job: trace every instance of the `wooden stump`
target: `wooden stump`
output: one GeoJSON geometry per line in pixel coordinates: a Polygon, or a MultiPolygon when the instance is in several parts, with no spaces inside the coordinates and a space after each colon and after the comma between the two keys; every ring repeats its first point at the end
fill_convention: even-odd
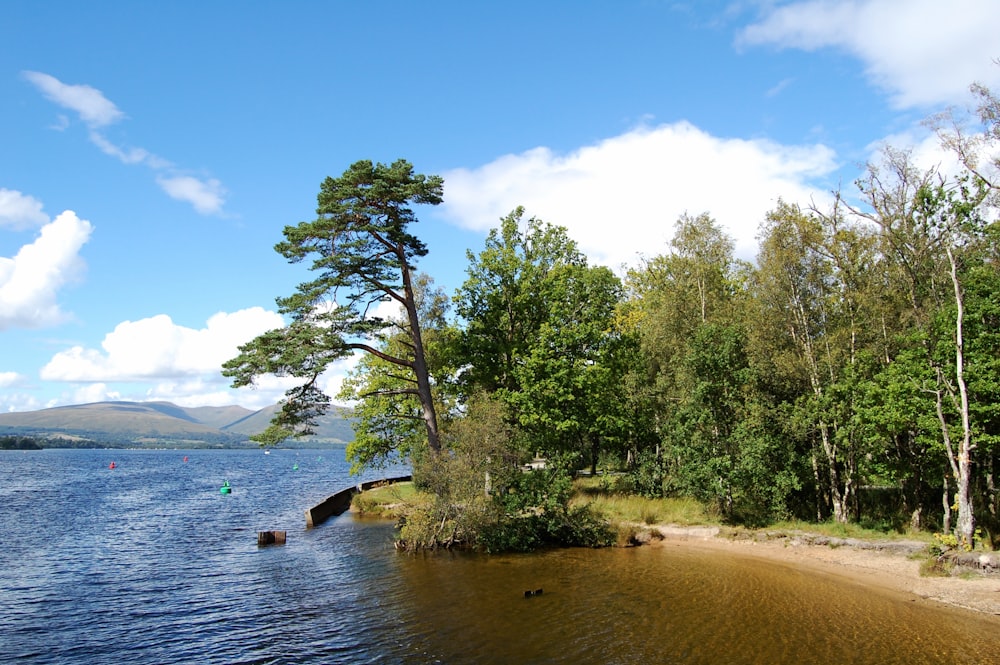
{"type": "Polygon", "coordinates": [[[286,541],[286,531],[263,531],[258,533],[258,546],[277,545],[283,545],[286,541]]]}

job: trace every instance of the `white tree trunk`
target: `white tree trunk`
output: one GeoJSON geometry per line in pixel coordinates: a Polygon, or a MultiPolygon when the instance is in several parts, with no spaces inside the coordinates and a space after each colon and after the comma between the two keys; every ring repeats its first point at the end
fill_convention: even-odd
{"type": "Polygon", "coordinates": [[[964,376],[964,342],[963,333],[964,299],[957,271],[957,264],[950,246],[947,250],[956,305],[955,338],[955,370],[959,393],[959,408],[962,425],[962,438],[958,449],[957,490],[958,516],[956,530],[960,545],[971,550],[974,546],[975,523],[971,493],[971,456],[974,449],[971,433],[968,392],[964,376]]]}

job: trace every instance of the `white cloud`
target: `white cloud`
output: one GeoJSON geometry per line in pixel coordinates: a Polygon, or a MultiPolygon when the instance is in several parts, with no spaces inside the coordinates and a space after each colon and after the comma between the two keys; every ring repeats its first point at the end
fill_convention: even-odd
{"type": "Polygon", "coordinates": [[[49,222],[49,217],[42,210],[43,206],[41,202],[28,195],[24,195],[19,191],[0,188],[0,228],[4,227],[14,230],[21,230],[34,227],[40,227],[49,222]]]}
{"type": "Polygon", "coordinates": [[[0,372],[0,389],[8,389],[18,385],[24,381],[24,377],[16,372],[6,371],[8,372],[0,372]]]}
{"type": "Polygon", "coordinates": [[[110,389],[105,383],[94,383],[76,387],[70,394],[72,395],[65,402],[69,404],[86,404],[107,401],[114,401],[122,399],[121,394],[117,391],[110,389]]]}
{"type": "Polygon", "coordinates": [[[711,136],[685,121],[653,128],[642,127],[561,157],[542,147],[517,155],[506,155],[476,169],[446,172],[444,214],[457,223],[476,230],[488,230],[515,207],[523,204],[528,214],[565,228],[594,262],[616,267],[635,262],[636,255],[652,256],[665,252],[676,220],[684,213],[708,212],[735,239],[737,256],[751,260],[756,252],[755,234],[767,211],[773,209],[779,197],[804,205],[827,198],[827,189],[810,184],[811,179],[821,179],[837,167],[832,150],[822,145],[785,146],[764,140],[725,139],[711,136]]]}
{"type": "Polygon", "coordinates": [[[45,97],[63,107],[77,112],[85,123],[91,127],[101,127],[115,123],[124,118],[125,114],[121,111],[98,90],[88,85],[67,85],[48,74],[26,70],[23,74],[25,78],[39,89],[45,97]]]}
{"type": "Polygon", "coordinates": [[[137,164],[146,162],[152,157],[149,152],[141,148],[123,148],[114,144],[97,131],[91,131],[89,135],[91,141],[103,152],[118,159],[126,164],[137,164]]]}
{"type": "MultiPolygon", "coordinates": [[[[221,364],[238,353],[237,347],[264,332],[284,325],[283,318],[276,313],[256,307],[230,313],[214,314],[200,330],[177,325],[167,315],[159,315],[138,321],[125,321],[105,336],[100,350],[76,346],[56,354],[40,372],[41,380],[81,384],[64,393],[56,402],[67,404],[126,399],[136,401],[167,401],[186,407],[240,404],[246,408],[257,409],[275,404],[299,379],[266,375],[258,378],[253,387],[232,389],[229,380],[221,375],[221,364]]],[[[346,374],[358,363],[357,355],[336,361],[320,379],[320,385],[329,395],[336,395],[346,374]]],[[[14,410],[26,410],[21,406],[13,405],[14,410]]],[[[0,407],[7,402],[0,396],[0,407]]]]}
{"type": "Polygon", "coordinates": [[[324,393],[330,396],[334,404],[347,405],[335,399],[342,387],[343,382],[347,375],[357,366],[360,361],[362,355],[360,352],[334,362],[330,367],[320,378],[319,383],[324,393]]]}
{"type": "Polygon", "coordinates": [[[775,97],[779,95],[794,82],[794,79],[790,78],[783,79],[766,91],[765,96],[768,97],[775,97]]]}
{"type": "Polygon", "coordinates": [[[35,241],[22,247],[14,258],[0,257],[0,331],[11,328],[34,328],[58,324],[66,318],[57,301],[57,290],[78,278],[84,266],[78,252],[88,240],[93,228],[88,221],[79,219],[73,211],[65,211],[54,220],[42,227],[35,241]]]}
{"type": "Polygon", "coordinates": [[[201,214],[214,214],[220,212],[224,203],[225,190],[217,179],[200,180],[190,176],[162,176],[157,178],[157,182],[164,191],[172,198],[190,203],[201,214]]]}
{"type": "Polygon", "coordinates": [[[405,320],[406,313],[404,308],[399,302],[394,299],[390,299],[380,300],[372,305],[367,312],[365,318],[370,319],[378,318],[385,320],[405,320]]]}
{"type": "Polygon", "coordinates": [[[870,155],[869,162],[878,163],[882,160],[881,150],[886,146],[890,146],[896,150],[904,150],[910,153],[911,162],[913,166],[923,171],[933,170],[947,177],[953,177],[961,173],[964,169],[956,153],[943,146],[940,138],[935,133],[924,131],[918,128],[892,134],[869,146],[870,155]]]}
{"type": "Polygon", "coordinates": [[[238,392],[223,385],[197,377],[185,380],[158,382],[147,390],[139,401],[167,401],[185,407],[216,406],[229,406],[237,403],[243,407],[255,410],[276,403],[285,389],[265,390],[259,389],[238,392]]]}
{"type": "Polygon", "coordinates": [[[19,389],[27,389],[29,385],[28,377],[16,372],[6,371],[0,373],[0,413],[34,410],[42,407],[35,396],[23,392],[15,392],[19,389]]]}
{"type": "MultiPolygon", "coordinates": [[[[65,108],[76,111],[89,129],[89,140],[104,153],[115,158],[128,165],[142,164],[157,172],[156,181],[165,192],[173,198],[189,203],[201,214],[216,214],[221,212],[225,201],[225,189],[217,179],[202,179],[176,174],[173,163],[140,147],[123,147],[113,142],[99,130],[127,117],[98,90],[87,85],[68,85],[45,73],[30,71],[24,71],[23,76],[39,89],[45,97],[65,108]]],[[[60,130],[65,128],[65,116],[60,116],[61,122],[53,128],[60,130]]],[[[0,207],[0,222],[2,222],[2,207],[0,207]]]]}
{"type": "MultiPolygon", "coordinates": [[[[289,377],[268,376],[259,377],[252,388],[233,389],[224,384],[201,377],[193,377],[177,380],[158,381],[147,389],[143,395],[133,398],[137,401],[166,401],[185,407],[238,405],[254,410],[273,405],[283,398],[287,390],[302,381],[289,377]]],[[[337,394],[348,371],[358,363],[358,354],[332,363],[329,370],[320,377],[319,382],[321,389],[332,397],[337,394]]]]}
{"type": "Polygon", "coordinates": [[[41,405],[34,397],[28,395],[17,393],[5,393],[0,396],[0,413],[11,413],[16,412],[31,411],[46,407],[41,405]]]}
{"type": "Polygon", "coordinates": [[[994,0],[908,0],[904,3],[894,0],[807,0],[773,7],[760,21],[746,28],[740,36],[739,43],[749,45],[771,44],[780,47],[807,50],[838,48],[856,57],[864,63],[867,76],[873,83],[890,93],[894,105],[898,108],[922,107],[958,103],[968,100],[968,86],[976,80],[990,86],[1000,83],[1000,69],[992,61],[1000,55],[997,38],[997,27],[1000,23],[1000,4],[994,0]]]}
{"type": "Polygon", "coordinates": [[[107,381],[143,381],[204,375],[219,375],[222,363],[237,354],[237,347],[261,333],[285,325],[279,314],[255,307],[229,314],[221,312],[212,316],[203,328],[197,330],[175,324],[168,315],[159,315],[133,322],[126,320],[105,336],[100,350],[76,346],[55,355],[41,371],[43,380],[84,382],[107,381]]]}

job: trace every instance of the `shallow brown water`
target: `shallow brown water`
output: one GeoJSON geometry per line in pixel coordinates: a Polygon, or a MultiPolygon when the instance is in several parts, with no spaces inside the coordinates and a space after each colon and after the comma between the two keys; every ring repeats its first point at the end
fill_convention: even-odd
{"type": "Polygon", "coordinates": [[[469,663],[853,663],[1000,663],[1000,620],[951,608],[833,576],[725,552],[692,549],[647,547],[634,549],[568,550],[520,556],[401,555],[397,563],[403,595],[393,599],[391,611],[414,662],[469,663]],[[544,593],[526,599],[523,592],[540,588],[544,593]]]}

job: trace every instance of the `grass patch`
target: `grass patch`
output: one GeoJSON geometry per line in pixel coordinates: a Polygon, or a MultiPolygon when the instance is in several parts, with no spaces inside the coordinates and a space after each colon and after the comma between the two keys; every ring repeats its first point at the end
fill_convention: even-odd
{"type": "Polygon", "coordinates": [[[417,490],[412,482],[403,482],[373,489],[355,495],[352,500],[351,509],[365,516],[397,519],[406,511],[431,499],[417,490]]]}
{"type": "Polygon", "coordinates": [[[688,498],[672,498],[654,499],[633,495],[628,495],[602,490],[591,478],[575,481],[571,505],[588,505],[613,523],[636,523],[648,525],[661,524],[674,524],[682,526],[715,524],[719,521],[698,501],[688,498]]]}
{"type": "Polygon", "coordinates": [[[912,532],[904,533],[868,528],[852,523],[843,524],[831,520],[826,522],[785,521],[773,524],[766,529],[770,531],[806,532],[836,538],[850,538],[873,541],[914,540],[930,543],[934,540],[932,534],[925,532],[912,532]]]}
{"type": "Polygon", "coordinates": [[[948,558],[944,557],[929,556],[919,565],[919,574],[923,577],[950,577],[954,568],[953,564],[948,558]]]}

